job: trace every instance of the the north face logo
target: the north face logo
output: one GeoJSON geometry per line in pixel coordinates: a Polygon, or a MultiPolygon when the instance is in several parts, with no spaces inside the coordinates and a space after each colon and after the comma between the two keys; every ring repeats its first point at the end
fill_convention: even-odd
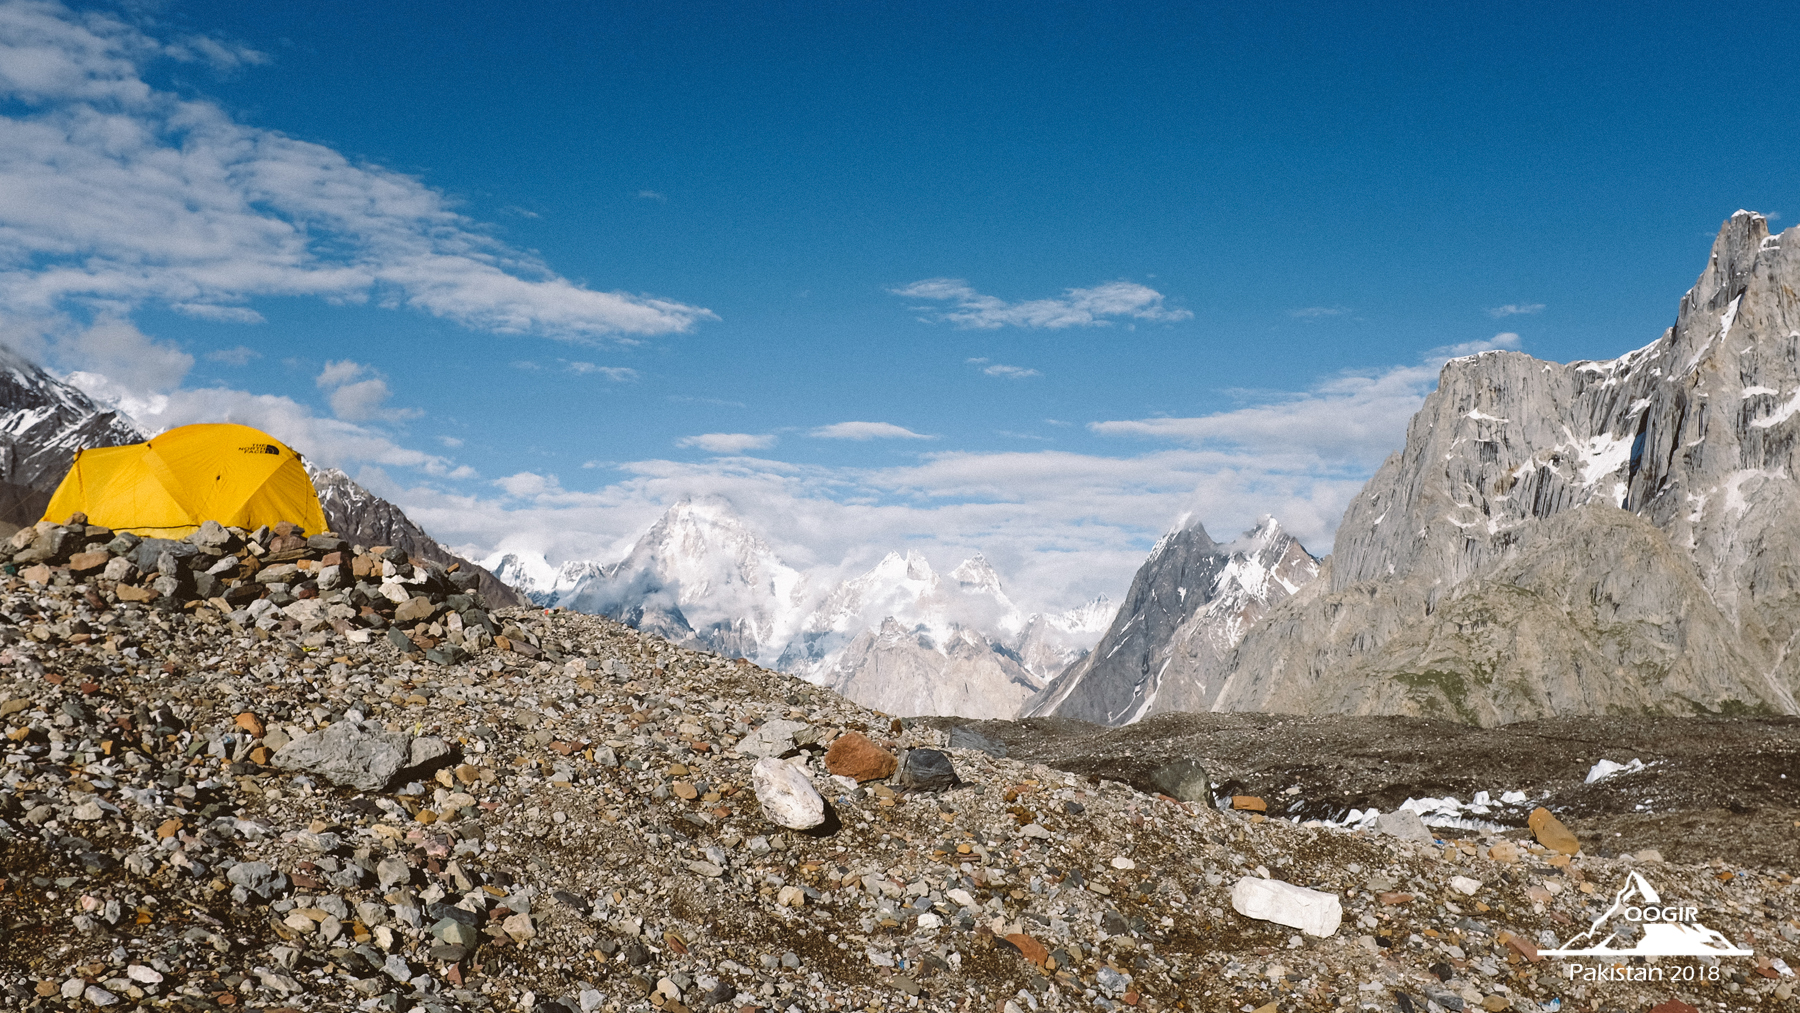
{"type": "Polygon", "coordinates": [[[1609,909],[1586,930],[1570,939],[1561,948],[1541,951],[1546,956],[1752,956],[1752,950],[1738,948],[1720,933],[1698,922],[1698,909],[1682,903],[1666,903],[1643,876],[1633,870],[1609,909]]]}

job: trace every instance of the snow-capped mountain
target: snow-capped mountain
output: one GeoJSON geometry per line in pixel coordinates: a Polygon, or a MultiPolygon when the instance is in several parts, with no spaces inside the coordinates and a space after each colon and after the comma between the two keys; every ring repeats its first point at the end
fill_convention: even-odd
{"type": "Polygon", "coordinates": [[[1223,685],[1219,674],[1230,652],[1260,618],[1318,576],[1321,563],[1271,517],[1230,544],[1215,543],[1197,520],[1185,517],[1157,543],[1134,578],[1125,602],[1092,652],[1070,666],[1021,710],[1021,716],[1062,716],[1108,724],[1126,724],[1157,712],[1207,710],[1223,685]]]}
{"type": "Polygon", "coordinates": [[[980,553],[941,575],[918,553],[890,553],[868,571],[841,582],[818,580],[786,564],[720,497],[689,498],[672,505],[617,564],[573,560],[557,566],[523,553],[495,554],[485,562],[540,603],[605,615],[676,640],[787,671],[892,713],[1007,717],[1098,637],[1111,606],[1103,599],[1061,614],[1025,614],[1007,597],[998,574],[980,553]]]}
{"type": "Polygon", "coordinates": [[[0,344],[0,521],[20,525],[37,522],[78,450],[140,442],[148,437],[131,418],[96,401],[0,344]]]}
{"type": "Polygon", "coordinates": [[[560,566],[552,566],[541,553],[521,552],[504,552],[488,556],[483,565],[534,604],[549,605],[565,592],[573,590],[583,579],[604,574],[606,568],[600,563],[584,560],[569,561],[560,566]]]}
{"type": "Polygon", "coordinates": [[[623,560],[610,564],[577,560],[553,568],[540,557],[498,553],[485,562],[496,570],[526,578],[524,588],[536,603],[608,616],[675,641],[698,644],[722,653],[772,665],[807,613],[808,593],[806,577],[781,561],[773,550],[736,515],[727,501],[718,497],[686,498],[670,507],[636,542],[623,560]]]}

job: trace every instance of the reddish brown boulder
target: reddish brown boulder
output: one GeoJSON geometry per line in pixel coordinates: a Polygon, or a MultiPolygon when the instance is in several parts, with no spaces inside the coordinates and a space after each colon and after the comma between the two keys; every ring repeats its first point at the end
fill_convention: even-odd
{"type": "Polygon", "coordinates": [[[884,779],[892,775],[898,766],[894,755],[876,745],[859,732],[847,732],[833,741],[824,758],[829,773],[853,778],[859,782],[884,779]]]}

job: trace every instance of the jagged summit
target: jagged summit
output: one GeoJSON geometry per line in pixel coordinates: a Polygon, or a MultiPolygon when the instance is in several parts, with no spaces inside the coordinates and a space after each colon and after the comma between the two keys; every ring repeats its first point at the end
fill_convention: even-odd
{"type": "Polygon", "coordinates": [[[0,344],[0,521],[17,526],[37,522],[77,451],[94,447],[115,446],[142,441],[149,437],[130,417],[98,403],[75,387],[60,380],[6,346],[0,344]]]}
{"type": "Polygon", "coordinates": [[[1800,660],[1789,648],[1800,632],[1800,459],[1800,304],[1800,257],[1793,230],[1771,237],[1764,216],[1742,211],[1723,223],[1704,271],[1679,304],[1675,323],[1656,340],[1616,359],[1559,364],[1509,350],[1450,361],[1408,429],[1406,445],[1386,461],[1351,504],[1337,533],[1329,583],[1269,617],[1236,651],[1220,708],[1440,714],[1488,724],[1546,715],[1620,711],[1688,713],[1743,709],[1793,713],[1800,660]]]}
{"type": "Polygon", "coordinates": [[[1061,673],[1022,709],[1021,716],[1061,716],[1110,724],[1125,724],[1164,710],[1206,710],[1223,686],[1219,673],[1228,652],[1269,608],[1288,598],[1319,574],[1319,563],[1270,516],[1229,544],[1217,544],[1196,519],[1185,514],[1157,543],[1135,577],[1122,607],[1093,651],[1061,673]]]}

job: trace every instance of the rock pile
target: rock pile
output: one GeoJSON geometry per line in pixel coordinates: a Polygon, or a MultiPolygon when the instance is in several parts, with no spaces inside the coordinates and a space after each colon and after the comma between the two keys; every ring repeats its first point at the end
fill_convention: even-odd
{"type": "MultiPolygon", "coordinates": [[[[1530,831],[1421,840],[1297,825],[1253,810],[1225,811],[955,745],[947,732],[885,716],[786,676],[671,645],[599,617],[520,610],[495,611],[493,638],[462,632],[467,658],[440,663],[381,634],[369,618],[311,626],[287,612],[304,581],[283,581],[293,601],[259,612],[119,593],[145,584],[52,570],[49,581],[0,578],[0,731],[0,998],[16,1009],[173,1008],[580,1010],[1029,1010],[1640,1009],[1675,998],[1708,1007],[1788,1000],[1800,917],[1792,871],[1570,855],[1535,842],[1530,831]],[[1717,977],[1674,983],[1569,981],[1540,951],[1588,926],[1632,868],[1703,911],[1705,923],[1758,955],[1716,961],[1717,977]],[[825,817],[799,830],[770,820],[780,786],[825,817]]],[[[343,549],[271,532],[255,572],[268,572],[278,551],[319,551],[318,569],[346,566],[343,549]]],[[[430,586],[416,571],[357,574],[350,550],[351,587],[430,586]]]]}
{"type": "Polygon", "coordinates": [[[488,613],[476,570],[406,556],[386,546],[354,546],[329,531],[311,536],[289,522],[249,531],[208,521],[184,540],[145,538],[92,525],[79,513],[63,526],[46,521],[17,531],[10,540],[11,561],[0,569],[34,583],[67,586],[82,582],[92,591],[109,593],[123,602],[150,604],[165,612],[186,611],[203,624],[224,619],[238,626],[268,630],[279,625],[311,635],[327,627],[357,643],[367,642],[371,631],[381,631],[399,649],[442,664],[456,663],[489,642],[534,658],[541,652],[529,635],[507,638],[488,613]]]}

